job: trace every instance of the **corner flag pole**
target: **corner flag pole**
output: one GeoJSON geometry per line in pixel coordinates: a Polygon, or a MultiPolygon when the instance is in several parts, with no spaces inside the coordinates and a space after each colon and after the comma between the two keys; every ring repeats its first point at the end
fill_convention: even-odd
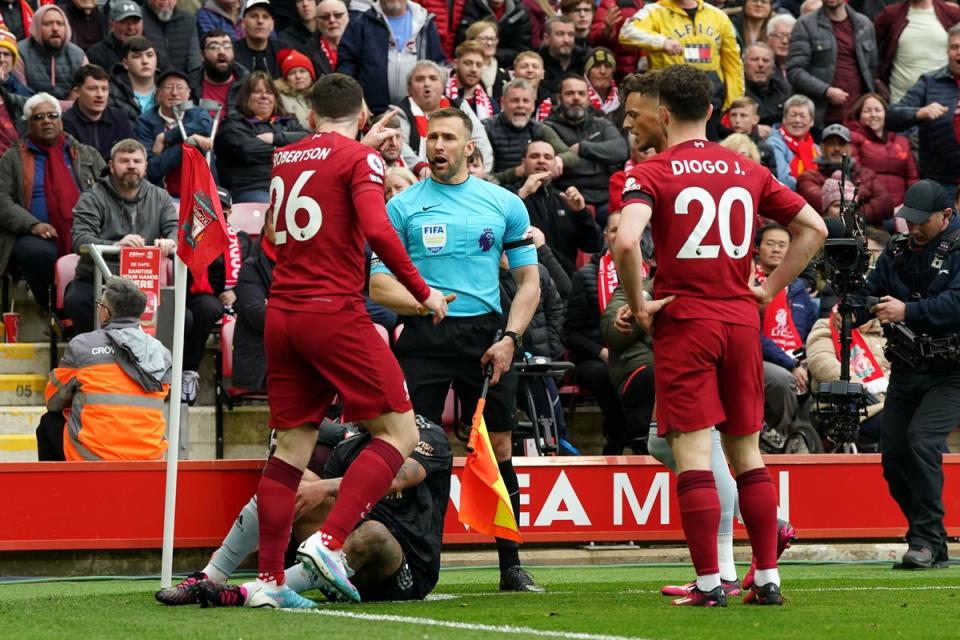
{"type": "Polygon", "coordinates": [[[168,442],[162,548],[161,571],[161,589],[172,586],[175,517],[181,407],[181,393],[183,362],[184,326],[187,286],[187,265],[179,256],[175,254],[175,292],[174,325],[172,352],[172,377],[170,389],[170,404],[168,426],[168,442]]]}

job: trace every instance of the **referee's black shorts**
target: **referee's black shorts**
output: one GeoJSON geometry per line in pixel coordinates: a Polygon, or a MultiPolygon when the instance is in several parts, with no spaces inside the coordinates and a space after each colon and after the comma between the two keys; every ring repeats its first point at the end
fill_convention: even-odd
{"type": "MultiPolygon", "coordinates": [[[[480,358],[493,343],[496,332],[504,326],[500,314],[491,313],[472,317],[447,317],[438,325],[434,325],[430,317],[404,317],[404,327],[395,347],[395,353],[404,373],[414,411],[437,424],[442,424],[442,415],[448,390],[452,385],[460,401],[460,414],[465,422],[469,422],[477,406],[484,379],[480,358]]],[[[487,428],[490,432],[505,432],[514,430],[516,423],[516,397],[518,376],[511,370],[499,378],[499,383],[489,388],[484,415],[487,428]]]]}

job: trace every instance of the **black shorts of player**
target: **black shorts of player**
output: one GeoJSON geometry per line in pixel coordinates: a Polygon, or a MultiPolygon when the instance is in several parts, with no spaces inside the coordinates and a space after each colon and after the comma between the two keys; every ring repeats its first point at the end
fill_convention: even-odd
{"type": "Polygon", "coordinates": [[[408,560],[408,554],[403,543],[390,526],[385,523],[377,521],[387,527],[400,544],[404,556],[401,565],[395,573],[373,584],[357,585],[362,602],[377,602],[392,601],[421,600],[429,594],[437,583],[439,568],[430,575],[408,560]]]}
{"type": "MultiPolygon", "coordinates": [[[[415,412],[438,424],[442,424],[442,415],[448,390],[452,385],[460,401],[460,413],[462,421],[469,422],[476,408],[484,380],[480,359],[493,342],[496,332],[504,327],[502,317],[497,313],[469,317],[448,317],[438,325],[434,325],[429,317],[404,318],[404,327],[395,347],[395,353],[405,376],[411,401],[415,412]]],[[[484,415],[488,432],[512,432],[516,424],[516,397],[518,377],[511,369],[497,383],[489,388],[484,415]]]]}

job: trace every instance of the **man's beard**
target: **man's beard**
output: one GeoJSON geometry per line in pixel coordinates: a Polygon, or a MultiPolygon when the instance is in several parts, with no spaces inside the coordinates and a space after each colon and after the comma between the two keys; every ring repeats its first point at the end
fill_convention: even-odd
{"type": "Polygon", "coordinates": [[[430,164],[431,169],[435,177],[443,181],[449,180],[456,175],[461,169],[465,160],[465,158],[461,156],[456,163],[449,158],[447,158],[446,171],[441,172],[434,168],[432,161],[430,164]]]}
{"type": "Polygon", "coordinates": [[[234,75],[235,69],[235,62],[229,63],[227,70],[224,72],[219,71],[217,67],[217,63],[211,63],[204,61],[204,71],[206,76],[215,83],[223,83],[229,80],[234,75]]]}
{"type": "Polygon", "coordinates": [[[578,105],[563,108],[563,114],[565,119],[571,122],[580,122],[585,118],[586,112],[585,108],[578,105]]]}
{"type": "Polygon", "coordinates": [[[165,23],[170,21],[174,12],[173,8],[168,10],[155,11],[156,16],[160,21],[165,23]]]}
{"type": "Polygon", "coordinates": [[[127,173],[121,176],[119,180],[120,186],[125,189],[131,190],[139,188],[143,181],[143,177],[138,174],[127,173]]]}
{"type": "Polygon", "coordinates": [[[49,43],[47,41],[43,41],[42,44],[43,47],[46,52],[56,54],[63,50],[65,42],[62,38],[60,46],[53,46],[49,43]]]}
{"type": "Polygon", "coordinates": [[[518,129],[524,129],[531,120],[531,116],[515,116],[513,117],[507,117],[508,122],[514,127],[518,129]]]}

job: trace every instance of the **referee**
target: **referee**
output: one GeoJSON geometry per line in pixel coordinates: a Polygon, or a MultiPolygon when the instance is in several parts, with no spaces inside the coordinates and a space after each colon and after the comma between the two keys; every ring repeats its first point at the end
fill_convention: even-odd
{"type": "MultiPolygon", "coordinates": [[[[431,176],[389,200],[388,216],[419,272],[429,285],[457,297],[442,324],[425,317],[425,310],[376,258],[372,262],[370,293],[373,300],[407,317],[395,351],[406,378],[414,410],[439,425],[448,391],[452,384],[467,415],[476,406],[483,383],[485,365],[492,364],[493,374],[484,414],[492,445],[516,516],[519,512],[519,484],[512,463],[512,431],[515,425],[517,376],[510,368],[514,354],[539,302],[539,275],[535,248],[528,236],[529,218],[522,200],[502,188],[470,176],[466,160],[474,150],[471,121],[458,109],[447,108],[430,115],[426,144],[431,176]],[[504,251],[519,288],[504,325],[499,293],[499,258],[504,251]],[[497,331],[503,329],[504,337],[491,345],[497,331]]],[[[518,543],[497,538],[502,591],[543,591],[520,565],[518,543]]]]}

